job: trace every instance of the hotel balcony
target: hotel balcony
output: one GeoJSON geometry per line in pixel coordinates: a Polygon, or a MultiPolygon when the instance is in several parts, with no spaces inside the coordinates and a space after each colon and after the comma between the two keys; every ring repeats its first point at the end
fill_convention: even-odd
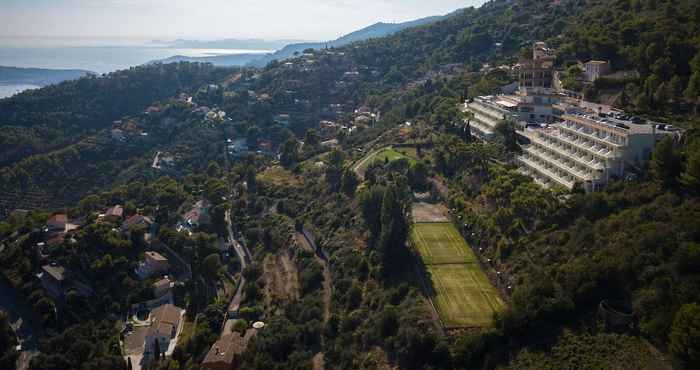
{"type": "Polygon", "coordinates": [[[557,142],[565,146],[573,147],[579,150],[584,151],[603,160],[603,161],[618,158],[621,156],[621,148],[612,148],[600,145],[599,144],[584,137],[581,137],[561,129],[561,124],[557,124],[547,129],[540,129],[535,131],[535,135],[539,135],[551,144],[557,142]]]}
{"type": "Polygon", "coordinates": [[[594,170],[601,171],[605,169],[605,162],[590,153],[579,149],[575,150],[573,146],[563,144],[560,142],[553,140],[547,140],[535,134],[526,135],[534,145],[543,149],[550,151],[575,162],[580,165],[594,170]]]}
{"type": "Polygon", "coordinates": [[[476,101],[467,105],[468,110],[474,113],[478,112],[491,118],[498,121],[503,120],[505,113],[502,111],[495,108],[490,107],[485,103],[476,101]]]}
{"type": "Polygon", "coordinates": [[[487,139],[494,134],[492,127],[480,121],[474,119],[470,121],[470,127],[472,135],[474,135],[484,139],[487,139]]]}
{"type": "Polygon", "coordinates": [[[568,122],[563,123],[558,125],[562,129],[581,137],[586,138],[610,147],[614,149],[620,148],[624,146],[624,142],[618,139],[615,139],[611,134],[603,135],[598,135],[594,133],[592,129],[584,127],[585,126],[566,121],[568,122]]]}
{"type": "Polygon", "coordinates": [[[543,149],[532,146],[523,147],[524,152],[536,161],[540,162],[545,168],[555,168],[562,172],[566,175],[582,182],[590,181],[594,180],[593,171],[585,168],[568,159],[559,157],[543,149]]]}
{"type": "Polygon", "coordinates": [[[487,126],[491,128],[493,128],[502,120],[497,120],[492,118],[492,117],[487,116],[477,113],[475,113],[473,117],[474,119],[478,121],[482,124],[487,126]]]}
{"type": "Polygon", "coordinates": [[[537,183],[545,187],[550,187],[554,183],[563,186],[568,189],[572,189],[575,184],[575,179],[565,173],[565,172],[552,167],[548,167],[527,155],[518,156],[518,160],[527,168],[523,171],[534,178],[537,183]]]}

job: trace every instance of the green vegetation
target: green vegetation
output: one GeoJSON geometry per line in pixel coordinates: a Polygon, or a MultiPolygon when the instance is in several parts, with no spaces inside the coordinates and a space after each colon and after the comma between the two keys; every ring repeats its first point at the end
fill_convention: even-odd
{"type": "Polygon", "coordinates": [[[16,360],[19,354],[16,352],[15,347],[18,343],[14,332],[10,325],[10,321],[8,315],[4,312],[0,311],[0,365],[3,369],[14,370],[16,360]]]}
{"type": "Polygon", "coordinates": [[[494,313],[499,311],[503,307],[503,302],[481,269],[472,250],[468,246],[451,223],[419,223],[412,226],[411,239],[419,253],[421,259],[427,270],[427,278],[431,281],[433,294],[432,299],[434,304],[440,315],[445,326],[450,327],[485,327],[491,324],[494,313]]]}
{"type": "Polygon", "coordinates": [[[691,0],[494,0],[477,9],[467,8],[440,22],[340,49],[316,51],[285,64],[274,62],[262,69],[226,70],[191,64],[140,67],[99,78],[84,78],[0,101],[0,192],[12,199],[17,191],[41,195],[27,209],[0,222],[0,271],[30,303],[47,331],[30,369],[94,368],[124,370],[119,348],[119,322],[131,305],[152,298],[151,280],[139,280],[133,271],[147,246],[143,228],[124,236],[118,222],[99,220],[95,214],[114,204],[123,204],[127,215],[151,215],[157,223],[156,237],[183,257],[193,276],[175,289],[175,302],[188,310],[188,331],[171,358],[159,362],[158,368],[195,370],[218,335],[228,302],[215,296],[223,273],[247,279],[240,314],[248,322],[263,319],[268,325],[250,342],[240,367],[248,369],[309,368],[319,352],[329,366],[340,368],[665,368],[667,353],[677,368],[698,368],[698,303],[700,299],[700,136],[695,128],[700,68],[697,21],[700,7],[691,0]],[[648,167],[636,180],[615,182],[595,195],[541,188],[506,163],[518,149],[511,124],[500,125],[498,143],[477,142],[465,131],[458,105],[464,98],[493,93],[514,78],[501,68],[479,73],[485,62],[492,66],[516,62],[520,49],[540,39],[558,48],[566,85],[576,80],[575,60],[604,59],[629,72],[623,79],[604,79],[582,89],[589,98],[620,91],[618,103],[650,117],[673,117],[672,124],[687,127],[682,140],[660,142],[648,167]],[[422,296],[407,247],[413,193],[431,190],[438,178],[459,225],[415,224],[411,236],[431,278],[435,304],[447,326],[471,326],[442,337],[422,296]],[[95,292],[86,298],[71,290],[64,301],[52,299],[35,278],[42,262],[35,252],[47,219],[58,208],[81,223],[63,242],[47,249],[47,258],[75,272],[95,292]],[[348,109],[336,115],[339,122],[353,124],[352,111],[361,106],[382,112],[380,120],[338,134],[339,148],[331,150],[321,143],[334,135],[319,129],[319,121],[338,103],[348,109]],[[261,262],[279,257],[277,274],[297,272],[294,302],[265,300],[275,284],[261,262]],[[250,249],[251,264],[243,272],[235,258],[218,252],[217,238],[227,238],[225,212],[230,210],[234,234],[250,249]],[[176,231],[183,212],[200,199],[211,201],[212,224],[192,233],[176,231]],[[613,327],[597,314],[601,300],[616,300],[630,306],[636,320],[631,327],[613,327]],[[253,152],[236,158],[228,154],[227,139],[244,139],[253,152]],[[492,282],[509,295],[503,303],[480,268],[478,258],[499,272],[492,282]],[[361,163],[359,149],[384,148],[401,144],[411,148],[383,150],[361,163]],[[173,163],[160,169],[150,167],[156,151],[167,152],[173,163]],[[299,245],[298,234],[312,233],[318,250],[299,245]],[[358,81],[339,84],[345,71],[358,68],[358,81]],[[207,117],[205,106],[227,113],[224,119],[207,117]],[[348,163],[362,164],[361,182],[348,163]],[[193,105],[176,98],[181,91],[192,97],[193,105]],[[280,113],[289,114],[289,122],[279,123],[280,113]],[[474,255],[465,241],[481,251],[474,255]]]}
{"type": "Polygon", "coordinates": [[[477,264],[471,263],[467,264],[446,264],[428,265],[427,270],[436,294],[432,298],[445,326],[449,328],[476,327],[489,327],[492,323],[494,314],[502,309],[503,302],[477,264]]]}
{"type": "Polygon", "coordinates": [[[476,258],[473,252],[452,224],[448,223],[417,223],[412,226],[411,233],[411,239],[416,246],[422,260],[426,265],[458,263],[476,263],[476,258]]]}
{"type": "Polygon", "coordinates": [[[411,164],[416,160],[403,154],[392,148],[385,148],[370,154],[366,157],[360,160],[358,164],[355,168],[355,171],[361,174],[364,174],[369,166],[370,166],[374,163],[387,163],[401,159],[407,159],[411,164]]]}

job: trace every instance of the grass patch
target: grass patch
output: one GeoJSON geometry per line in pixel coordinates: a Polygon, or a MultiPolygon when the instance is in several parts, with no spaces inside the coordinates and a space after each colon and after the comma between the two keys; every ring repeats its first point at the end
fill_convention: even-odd
{"type": "Polygon", "coordinates": [[[482,271],[478,264],[471,263],[467,264],[453,264],[431,265],[427,267],[428,273],[433,283],[435,294],[432,299],[446,327],[468,327],[487,326],[491,323],[493,314],[503,306],[503,302],[482,271]]]}
{"type": "Polygon", "coordinates": [[[291,172],[287,170],[280,166],[273,166],[268,168],[257,176],[258,181],[278,186],[300,186],[301,184],[300,180],[291,172]]]}
{"type": "Polygon", "coordinates": [[[451,223],[415,223],[411,231],[411,237],[425,265],[452,263],[476,263],[476,257],[462,237],[451,223]]]}
{"type": "Polygon", "coordinates": [[[382,162],[389,161],[389,162],[401,159],[407,159],[411,163],[416,162],[416,159],[407,156],[392,148],[386,148],[377,152],[362,160],[356,170],[357,171],[363,174],[366,170],[369,165],[376,162],[382,162]]]}
{"type": "Polygon", "coordinates": [[[432,300],[445,326],[450,328],[461,327],[483,327],[491,324],[494,312],[501,309],[504,304],[498,293],[481,269],[473,252],[451,223],[418,223],[413,225],[411,233],[411,239],[426,267],[427,273],[432,285],[432,300]]]}

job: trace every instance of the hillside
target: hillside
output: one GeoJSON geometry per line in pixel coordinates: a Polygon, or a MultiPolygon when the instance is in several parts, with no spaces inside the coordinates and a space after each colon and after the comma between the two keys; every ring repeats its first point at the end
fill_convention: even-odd
{"type": "Polygon", "coordinates": [[[363,41],[374,38],[378,38],[388,36],[406,29],[432,23],[450,16],[435,16],[423,18],[416,20],[399,23],[387,23],[379,22],[330,41],[322,42],[298,43],[286,45],[285,47],[275,52],[260,59],[252,61],[250,65],[261,67],[273,60],[282,60],[293,57],[296,53],[300,53],[308,49],[339,48],[354,42],[363,41]]]}
{"type": "Polygon", "coordinates": [[[59,70],[49,69],[27,68],[8,67],[0,66],[0,84],[26,84],[40,86],[44,86],[59,83],[67,80],[71,80],[86,76],[94,73],[89,71],[81,70],[59,70]]]}
{"type": "MultiPolygon", "coordinates": [[[[151,62],[152,63],[165,63],[185,61],[186,62],[202,62],[211,63],[217,66],[240,66],[263,67],[273,60],[281,61],[292,57],[308,49],[338,48],[356,42],[376,38],[388,36],[406,29],[432,23],[449,16],[435,16],[399,23],[387,23],[379,22],[335,39],[323,42],[305,42],[286,44],[278,50],[272,53],[262,55],[260,54],[243,54],[227,56],[197,57],[175,56],[151,62]]],[[[183,42],[182,45],[190,45],[197,46],[201,44],[197,43],[193,43],[183,42]]],[[[216,43],[211,45],[227,45],[223,40],[222,44],[216,43]]],[[[203,43],[203,45],[209,45],[209,43],[203,43]]]]}
{"type": "MultiPolygon", "coordinates": [[[[172,354],[151,364],[157,369],[199,369],[212,351],[216,359],[232,328],[265,322],[237,359],[244,369],[694,369],[700,367],[700,129],[697,112],[700,92],[700,2],[688,0],[493,0],[478,8],[468,8],[429,23],[332,49],[313,50],[283,63],[273,61],[262,68],[224,69],[189,63],[151,65],[96,78],[81,78],[0,101],[3,146],[0,191],[45,195],[0,222],[0,272],[27,300],[48,332],[29,370],[70,368],[75,363],[105,370],[127,369],[120,342],[136,341],[139,336],[122,329],[133,305],[152,299],[154,279],[142,279],[136,274],[146,250],[157,249],[179,263],[167,275],[176,280],[172,301],[186,310],[184,332],[172,354]],[[541,186],[510,162],[520,147],[507,140],[508,129],[495,133],[495,141],[475,140],[465,128],[459,105],[468,97],[493,94],[516,78],[509,70],[488,67],[512,64],[539,39],[556,47],[557,67],[564,70],[580,60],[610,59],[615,68],[635,71],[622,87],[630,99],[619,104],[642,115],[685,128],[681,135],[658,142],[648,162],[632,176],[611,181],[600,193],[541,186]],[[59,300],[35,277],[49,261],[65,267],[94,292],[88,297],[73,287],[59,300]],[[445,224],[416,228],[413,216],[414,199],[431,200],[445,224]],[[66,214],[72,228],[61,239],[44,229],[52,213],[66,214]],[[190,208],[208,201],[209,224],[192,222],[190,208]],[[130,229],[123,220],[135,215],[152,217],[155,226],[130,229]],[[115,204],[123,205],[124,217],[105,216],[115,204]],[[436,243],[412,244],[429,233],[434,228],[436,243]],[[227,321],[230,301],[243,321],[227,321]],[[444,315],[460,316],[471,315],[445,326],[444,315]]],[[[11,348],[1,352],[10,359],[17,353],[11,348]]],[[[386,24],[366,32],[386,32],[386,24]]],[[[129,350],[143,348],[143,340],[129,350]]]]}

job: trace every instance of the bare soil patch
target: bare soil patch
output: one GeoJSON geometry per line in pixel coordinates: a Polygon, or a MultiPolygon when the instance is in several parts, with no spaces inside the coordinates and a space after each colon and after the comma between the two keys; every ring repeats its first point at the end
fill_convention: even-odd
{"type": "Polygon", "coordinates": [[[293,302],[299,299],[299,287],[298,272],[295,265],[292,261],[287,250],[284,250],[274,255],[268,255],[263,262],[263,270],[265,281],[265,303],[268,308],[276,307],[287,302],[293,302]]]}
{"type": "Polygon", "coordinates": [[[412,207],[412,217],[414,223],[441,222],[450,222],[447,216],[448,212],[447,207],[442,204],[434,204],[423,202],[415,202],[412,207]]]}

